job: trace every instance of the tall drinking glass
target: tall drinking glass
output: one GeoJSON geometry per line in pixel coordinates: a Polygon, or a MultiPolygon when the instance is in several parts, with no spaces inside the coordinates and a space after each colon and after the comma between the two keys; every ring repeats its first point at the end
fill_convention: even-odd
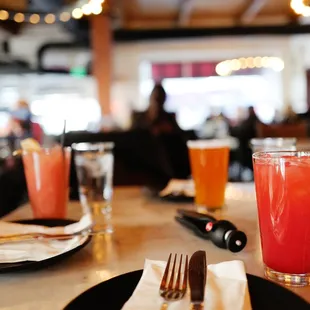
{"type": "Polygon", "coordinates": [[[58,146],[47,148],[43,148],[37,151],[32,150],[30,151],[22,150],[22,156],[29,197],[33,213],[35,218],[65,218],[67,209],[67,205],[69,194],[69,174],[70,168],[71,148],[62,148],[58,146]]]}
{"type": "Polygon", "coordinates": [[[254,174],[261,240],[263,260],[265,267],[265,275],[269,278],[291,286],[304,286],[310,284],[310,231],[309,227],[310,211],[309,205],[310,201],[310,152],[284,152],[259,152],[253,154],[254,174]]]}
{"type": "Polygon", "coordinates": [[[210,140],[200,140],[188,141],[187,145],[189,150],[190,163],[191,167],[191,171],[195,186],[195,204],[201,209],[212,210],[220,208],[224,205],[226,184],[228,179],[228,173],[229,155],[230,145],[228,141],[219,139],[212,139],[210,140]]]}
{"type": "Polygon", "coordinates": [[[254,138],[250,140],[250,145],[253,152],[254,153],[260,151],[278,151],[282,150],[287,151],[292,151],[296,150],[296,146],[297,140],[296,138],[254,138]]]}
{"type": "Polygon", "coordinates": [[[113,152],[114,144],[111,142],[106,142],[102,143],[81,143],[73,144],[74,156],[79,186],[79,192],[80,200],[84,213],[91,213],[93,221],[93,232],[100,233],[109,233],[113,232],[113,229],[111,221],[113,186],[113,171],[114,159],[113,152]]]}

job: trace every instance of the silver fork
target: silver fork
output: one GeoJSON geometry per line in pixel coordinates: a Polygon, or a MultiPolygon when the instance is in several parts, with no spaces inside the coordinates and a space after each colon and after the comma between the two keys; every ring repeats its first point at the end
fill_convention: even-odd
{"type": "Polygon", "coordinates": [[[160,286],[159,293],[161,297],[165,300],[165,302],[162,307],[162,309],[167,309],[168,303],[179,300],[183,298],[185,294],[187,289],[188,275],[188,255],[186,255],[183,274],[183,281],[181,280],[182,268],[182,264],[183,254],[180,258],[176,281],[174,283],[174,278],[176,274],[176,270],[177,254],[175,254],[173,264],[169,281],[168,281],[170,265],[171,261],[172,254],[170,254],[167,263],[162,280],[160,286]]]}

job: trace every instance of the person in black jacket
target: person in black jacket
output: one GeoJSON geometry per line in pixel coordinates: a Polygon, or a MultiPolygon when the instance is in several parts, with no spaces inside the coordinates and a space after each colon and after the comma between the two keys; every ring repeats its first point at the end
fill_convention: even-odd
{"type": "Polygon", "coordinates": [[[134,112],[132,120],[132,129],[146,129],[150,130],[153,134],[158,135],[165,133],[173,133],[181,131],[176,120],[175,114],[165,111],[164,107],[167,97],[166,93],[161,83],[156,83],[151,93],[149,106],[147,110],[143,112],[134,112]]]}
{"type": "Polygon", "coordinates": [[[156,156],[158,161],[160,161],[161,165],[169,174],[170,178],[186,178],[190,172],[187,146],[186,145],[186,140],[184,131],[180,128],[176,120],[175,114],[165,111],[164,107],[167,97],[167,95],[161,83],[156,83],[150,95],[150,103],[148,109],[143,112],[137,112],[133,113],[132,124],[132,130],[142,130],[146,131],[150,134],[154,144],[156,144],[157,154],[156,156]]]}

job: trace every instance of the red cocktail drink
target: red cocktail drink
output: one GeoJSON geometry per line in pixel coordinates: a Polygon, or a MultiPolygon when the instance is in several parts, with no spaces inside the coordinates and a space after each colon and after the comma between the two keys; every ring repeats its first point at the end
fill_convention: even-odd
{"type": "Polygon", "coordinates": [[[254,174],[261,240],[263,259],[265,266],[265,273],[268,277],[289,285],[294,285],[301,286],[310,284],[310,170],[310,152],[262,152],[253,154],[254,174]]]}
{"type": "Polygon", "coordinates": [[[71,152],[70,148],[63,149],[58,146],[51,148],[43,148],[40,150],[32,151],[23,151],[22,155],[29,197],[34,216],[36,218],[65,218],[66,214],[68,198],[68,189],[71,152]]]}

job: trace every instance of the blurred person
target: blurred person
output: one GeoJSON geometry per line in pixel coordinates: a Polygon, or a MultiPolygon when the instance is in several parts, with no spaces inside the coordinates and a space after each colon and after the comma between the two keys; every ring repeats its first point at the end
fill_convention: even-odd
{"type": "Polygon", "coordinates": [[[175,114],[165,111],[164,107],[167,97],[166,93],[161,83],[156,83],[151,93],[149,106],[147,110],[143,112],[134,112],[132,116],[132,129],[146,129],[150,130],[153,134],[158,135],[165,133],[172,133],[177,132],[181,130],[178,125],[176,119],[175,114]]]}
{"type": "Polygon", "coordinates": [[[175,115],[176,114],[165,111],[164,107],[167,97],[167,95],[161,83],[156,83],[150,95],[149,106],[147,110],[143,112],[134,112],[132,116],[132,124],[131,129],[145,132],[150,135],[150,141],[156,149],[157,155],[153,151],[154,161],[158,161],[163,168],[171,178],[187,178],[190,173],[188,153],[186,142],[187,139],[184,131],[178,126],[175,115]]]}
{"type": "Polygon", "coordinates": [[[249,145],[251,139],[257,136],[257,123],[260,121],[256,114],[253,106],[248,106],[248,114],[247,118],[243,120],[240,124],[231,128],[230,134],[235,137],[239,140],[239,147],[237,151],[236,150],[236,155],[237,159],[241,166],[240,169],[240,177],[242,181],[252,178],[252,151],[249,145]],[[247,175],[251,175],[250,177],[247,175]]]}
{"type": "Polygon", "coordinates": [[[28,103],[24,100],[22,99],[17,102],[17,104],[15,108],[11,113],[11,119],[9,127],[11,132],[11,135],[21,138],[26,138],[31,136],[32,134],[32,116],[28,103]]]}
{"type": "Polygon", "coordinates": [[[294,124],[300,122],[300,117],[296,114],[291,105],[287,105],[284,110],[283,117],[283,119],[281,123],[286,124],[294,124]]]}
{"type": "Polygon", "coordinates": [[[28,103],[23,99],[18,101],[16,106],[11,113],[11,118],[7,130],[7,136],[10,143],[11,148],[15,149],[20,147],[20,140],[25,139],[31,137],[35,139],[40,143],[42,143],[44,134],[41,125],[34,118],[29,107],[28,103]]]}
{"type": "Polygon", "coordinates": [[[224,138],[228,136],[229,134],[229,127],[230,127],[228,118],[225,117],[223,113],[218,113],[220,114],[214,114],[207,118],[202,126],[200,130],[198,130],[197,135],[201,138],[224,138]]]}
{"type": "Polygon", "coordinates": [[[243,120],[236,126],[232,127],[231,130],[232,135],[238,137],[242,137],[245,139],[250,139],[255,137],[256,135],[256,127],[257,123],[259,120],[253,106],[249,106],[251,107],[248,107],[248,116],[243,120]]]}
{"type": "Polygon", "coordinates": [[[272,124],[279,124],[283,122],[283,114],[281,110],[279,109],[275,109],[274,118],[273,116],[272,124]]]}

